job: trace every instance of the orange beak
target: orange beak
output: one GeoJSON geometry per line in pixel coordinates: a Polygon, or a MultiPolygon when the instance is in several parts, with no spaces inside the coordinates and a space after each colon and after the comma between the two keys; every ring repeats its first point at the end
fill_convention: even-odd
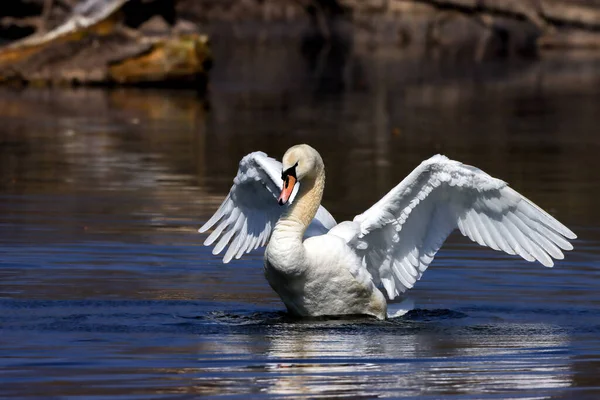
{"type": "Polygon", "coordinates": [[[293,175],[288,175],[285,180],[284,183],[283,189],[278,199],[278,204],[282,205],[286,204],[289,200],[291,196],[294,187],[296,183],[296,179],[293,175]]]}

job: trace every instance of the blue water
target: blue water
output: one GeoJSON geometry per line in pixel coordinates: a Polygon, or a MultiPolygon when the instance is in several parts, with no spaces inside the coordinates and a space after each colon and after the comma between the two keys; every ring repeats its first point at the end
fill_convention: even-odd
{"type": "Polygon", "coordinates": [[[321,87],[322,75],[308,68],[294,49],[274,45],[255,53],[253,48],[233,54],[217,49],[216,58],[225,67],[215,70],[207,101],[185,91],[87,90],[0,90],[0,397],[31,398],[192,398],[202,395],[235,398],[376,398],[380,397],[459,398],[597,398],[600,394],[600,246],[597,113],[600,105],[595,60],[546,60],[527,65],[461,65],[418,68],[421,62],[383,55],[357,55],[346,61],[341,85],[321,87]],[[276,157],[297,142],[309,142],[323,154],[329,175],[323,204],[341,221],[369,207],[422,160],[438,152],[477,166],[507,181],[579,234],[573,250],[551,270],[476,245],[457,235],[451,236],[411,295],[416,308],[403,317],[384,321],[345,318],[301,320],[290,317],[263,277],[261,251],[226,265],[200,245],[204,237],[195,232],[226,195],[240,158],[251,150],[263,150],[276,157]]]}

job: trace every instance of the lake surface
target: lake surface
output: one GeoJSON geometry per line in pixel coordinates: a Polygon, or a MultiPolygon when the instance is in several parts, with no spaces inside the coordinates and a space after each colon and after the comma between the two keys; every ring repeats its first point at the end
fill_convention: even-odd
{"type": "Polygon", "coordinates": [[[0,397],[38,398],[187,398],[224,395],[230,398],[367,398],[390,397],[449,398],[599,398],[600,392],[600,259],[599,162],[600,58],[551,56],[538,61],[473,63],[376,51],[350,52],[343,47],[309,53],[300,45],[276,42],[259,46],[249,42],[232,46],[216,43],[210,93],[203,99],[190,90],[0,90],[0,397]],[[197,229],[212,214],[229,189],[241,156],[259,149],[279,159],[290,144],[310,143],[323,154],[329,176],[323,203],[340,222],[367,209],[425,158],[438,152],[478,167],[504,180],[558,218],[579,235],[573,252],[551,269],[483,248],[457,235],[451,236],[411,295],[416,307],[404,317],[383,321],[367,319],[296,320],[289,317],[263,277],[261,250],[225,266],[204,247],[197,229]]]}

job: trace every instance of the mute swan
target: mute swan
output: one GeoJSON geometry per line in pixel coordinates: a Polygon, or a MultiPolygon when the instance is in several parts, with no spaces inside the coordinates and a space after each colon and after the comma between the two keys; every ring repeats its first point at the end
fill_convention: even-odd
{"type": "Polygon", "coordinates": [[[292,146],[284,155],[282,164],[261,152],[250,153],[241,160],[232,188],[218,210],[198,231],[203,232],[217,226],[203,244],[209,246],[219,239],[212,252],[217,255],[229,244],[223,260],[225,263],[268,243],[264,257],[264,272],[269,283],[281,298],[290,313],[300,316],[363,314],[385,320],[387,307],[386,297],[391,300],[412,287],[420,278],[449,234],[455,229],[479,244],[552,267],[553,259],[563,259],[562,250],[572,250],[572,245],[565,239],[576,239],[574,233],[540,208],[503,182],[474,167],[437,155],[423,162],[400,183],[368,210],[349,221],[338,224],[320,204],[325,184],[325,172],[323,160],[317,151],[306,144],[292,146]]]}

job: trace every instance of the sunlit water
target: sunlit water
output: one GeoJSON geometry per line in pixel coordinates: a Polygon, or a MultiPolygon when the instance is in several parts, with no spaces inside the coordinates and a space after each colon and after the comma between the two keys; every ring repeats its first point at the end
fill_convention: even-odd
{"type": "Polygon", "coordinates": [[[0,91],[0,397],[187,398],[197,396],[322,398],[333,397],[595,398],[600,395],[600,249],[598,164],[600,92],[597,60],[578,60],[480,64],[439,62],[374,53],[351,55],[340,50],[304,56],[296,47],[277,43],[266,46],[216,47],[216,65],[206,103],[188,91],[84,90],[0,91]],[[412,170],[421,160],[439,152],[477,166],[506,181],[572,228],[579,236],[574,250],[552,270],[480,247],[456,235],[451,237],[411,294],[417,309],[403,317],[382,322],[368,319],[293,320],[263,278],[261,251],[226,265],[200,245],[204,237],[195,232],[225,196],[242,155],[259,149],[279,158],[288,146],[307,141],[322,152],[328,173],[324,205],[341,221],[363,211],[412,170]]]}

